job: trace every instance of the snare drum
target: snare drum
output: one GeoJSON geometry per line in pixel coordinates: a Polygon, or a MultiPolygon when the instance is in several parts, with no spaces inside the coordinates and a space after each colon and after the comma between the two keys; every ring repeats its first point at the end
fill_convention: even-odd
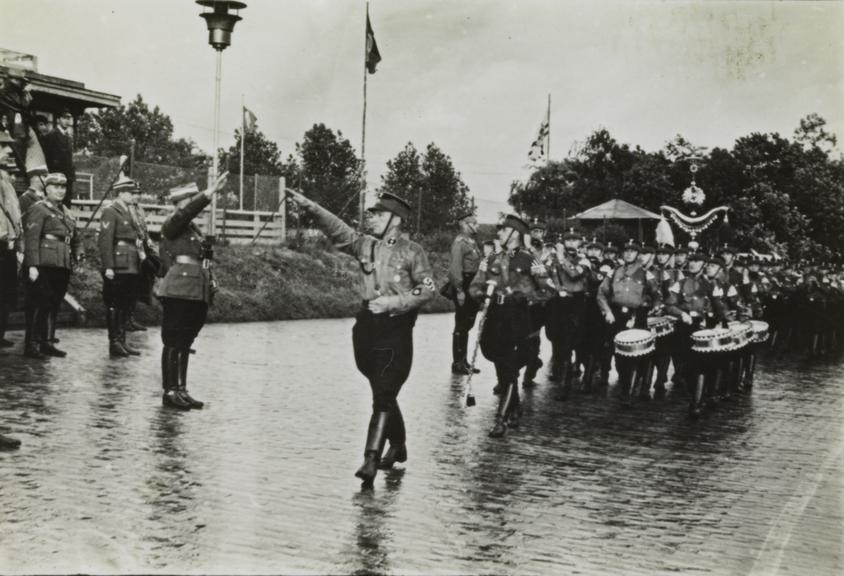
{"type": "Polygon", "coordinates": [[[731,351],[734,347],[734,340],[731,330],[724,328],[707,329],[699,330],[691,335],[692,344],[691,348],[694,352],[705,353],[717,353],[731,351]]]}
{"type": "Polygon", "coordinates": [[[648,329],[653,333],[656,338],[661,338],[671,334],[674,330],[675,318],[667,316],[652,316],[647,318],[648,329]]]}
{"type": "Polygon", "coordinates": [[[754,336],[752,331],[752,327],[749,322],[737,321],[730,321],[728,330],[729,329],[733,337],[733,350],[738,350],[754,340],[754,336]]]}
{"type": "Polygon", "coordinates": [[[634,329],[620,331],[614,338],[615,348],[615,353],[620,356],[634,358],[644,356],[651,353],[655,350],[655,336],[650,330],[634,329]]]}
{"type": "Polygon", "coordinates": [[[750,322],[753,335],[753,343],[763,343],[767,341],[769,337],[769,326],[767,322],[756,320],[751,320],[750,322]]]}

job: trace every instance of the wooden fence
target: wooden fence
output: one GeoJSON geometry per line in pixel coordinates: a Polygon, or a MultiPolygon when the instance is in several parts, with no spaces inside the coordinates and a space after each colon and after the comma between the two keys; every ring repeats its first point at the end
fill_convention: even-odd
{"type": "MultiPolygon", "coordinates": [[[[286,237],[286,227],[284,207],[277,213],[258,211],[225,210],[218,208],[216,212],[217,234],[220,238],[224,238],[233,244],[248,244],[260,233],[256,243],[267,244],[281,243],[286,237]]],[[[163,222],[172,211],[172,205],[142,204],[150,233],[158,235],[163,222]]],[[[99,201],[89,200],[73,200],[72,204],[79,228],[84,227],[89,221],[99,201]]],[[[210,214],[209,207],[195,221],[204,233],[208,233],[210,214]]],[[[110,202],[106,201],[93,217],[93,221],[89,228],[97,230],[102,211],[110,202]]]]}

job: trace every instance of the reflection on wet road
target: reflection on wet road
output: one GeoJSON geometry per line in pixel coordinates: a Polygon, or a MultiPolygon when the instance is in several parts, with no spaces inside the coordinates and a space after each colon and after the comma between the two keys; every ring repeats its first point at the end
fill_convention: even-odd
{"type": "Polygon", "coordinates": [[[191,359],[190,390],[209,404],[202,412],[178,413],[161,409],[157,330],[130,336],[145,353],[139,358],[108,360],[104,330],[63,331],[67,360],[32,361],[14,352],[0,352],[0,429],[24,441],[21,450],[0,454],[0,572],[388,573],[607,574],[699,573],[704,574],[841,574],[844,512],[844,372],[840,360],[806,361],[768,356],[761,361],[753,394],[732,399],[697,422],[687,421],[682,390],[626,412],[612,397],[576,396],[567,404],[556,402],[542,372],[539,387],[525,395],[523,424],[502,440],[488,439],[495,404],[490,364],[474,380],[478,406],[464,408],[460,383],[450,376],[450,315],[421,316],[416,329],[414,369],[400,396],[408,429],[409,460],[404,468],[378,475],[373,492],[361,492],[353,473],[360,461],[370,404],[368,386],[354,368],[350,339],[351,319],[207,326],[191,359]]]}

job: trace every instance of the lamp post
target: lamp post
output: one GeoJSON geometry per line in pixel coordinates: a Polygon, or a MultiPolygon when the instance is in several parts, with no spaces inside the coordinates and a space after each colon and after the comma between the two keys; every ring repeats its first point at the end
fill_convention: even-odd
{"type": "MultiPolygon", "coordinates": [[[[231,44],[231,38],[236,22],[241,20],[238,11],[247,7],[244,2],[233,0],[196,0],[196,3],[205,8],[210,8],[212,11],[205,11],[200,15],[206,22],[209,34],[208,42],[216,51],[216,65],[214,111],[214,125],[212,159],[213,159],[211,182],[215,182],[219,171],[217,152],[219,145],[220,99],[222,51],[231,44]],[[234,14],[229,11],[234,10],[234,14]]],[[[214,194],[212,201],[209,230],[212,237],[216,235],[216,212],[217,198],[214,194]]]]}

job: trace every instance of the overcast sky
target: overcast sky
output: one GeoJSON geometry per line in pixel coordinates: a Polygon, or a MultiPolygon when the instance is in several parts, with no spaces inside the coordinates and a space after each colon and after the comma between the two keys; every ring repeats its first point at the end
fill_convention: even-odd
{"type": "MultiPolygon", "coordinates": [[[[558,0],[372,0],[370,15],[383,59],[375,75],[369,76],[366,154],[371,187],[378,184],[386,163],[410,140],[421,150],[432,140],[451,157],[477,199],[485,220],[503,208],[511,180],[526,178],[527,154],[551,96],[551,155],[558,160],[596,128],[605,127],[619,140],[655,151],[679,133],[697,145],[730,147],[736,138],[757,130],[791,135],[800,118],[813,111],[822,115],[840,138],[844,130],[844,2],[565,2],[558,0]]],[[[212,149],[214,56],[198,6],[191,0],[2,0],[2,47],[38,55],[40,72],[85,82],[88,88],[119,94],[127,102],[139,93],[172,117],[177,136],[193,138],[205,150],[212,149]]],[[[264,133],[279,143],[285,156],[316,121],[339,130],[360,150],[365,2],[355,0],[249,0],[223,59],[221,146],[232,144],[242,94],[264,133]]]]}

